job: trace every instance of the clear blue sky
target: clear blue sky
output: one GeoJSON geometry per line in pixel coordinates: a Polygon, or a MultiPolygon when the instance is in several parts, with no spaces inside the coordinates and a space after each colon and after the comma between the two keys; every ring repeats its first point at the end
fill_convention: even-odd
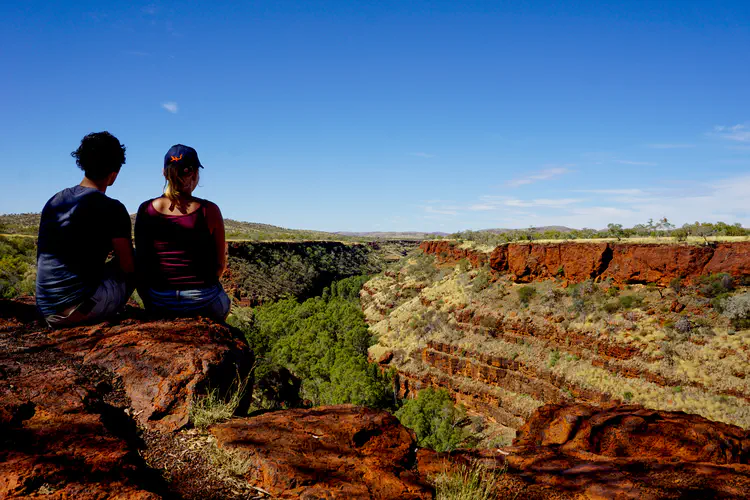
{"type": "Polygon", "coordinates": [[[750,1],[660,1],[314,2],[44,2],[11,0],[0,4],[0,156],[2,163],[0,213],[39,211],[50,195],[81,180],[70,153],[87,132],[109,130],[127,146],[127,162],[109,193],[134,212],[141,201],[161,194],[163,155],[174,142],[195,146],[206,168],[197,194],[217,202],[227,217],[288,227],[328,230],[451,230],[559,224],[602,228],[608,221],[629,225],[664,216],[679,224],[699,219],[750,224],[750,1]]]}

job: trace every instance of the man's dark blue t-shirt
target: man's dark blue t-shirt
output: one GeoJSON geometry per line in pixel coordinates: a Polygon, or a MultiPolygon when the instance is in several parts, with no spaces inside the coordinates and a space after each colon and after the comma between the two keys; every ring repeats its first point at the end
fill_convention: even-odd
{"type": "Polygon", "coordinates": [[[91,297],[104,278],[106,260],[112,249],[112,238],[131,238],[131,221],[124,204],[108,197],[97,189],[80,186],[76,186],[61,191],[52,197],[45,206],[41,216],[38,242],[36,295],[37,305],[44,316],[58,313],[91,297]]]}

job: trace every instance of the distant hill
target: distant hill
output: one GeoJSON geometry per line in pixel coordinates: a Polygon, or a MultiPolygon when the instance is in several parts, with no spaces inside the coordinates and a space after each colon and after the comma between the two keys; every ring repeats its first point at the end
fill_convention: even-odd
{"type": "MultiPolygon", "coordinates": [[[[568,233],[573,231],[575,229],[564,226],[542,226],[538,227],[529,228],[530,231],[534,233],[543,233],[547,231],[557,231],[563,233],[568,233]]],[[[480,231],[487,232],[497,234],[501,234],[519,230],[520,229],[500,228],[491,228],[489,229],[485,229],[480,231]]]]}
{"type": "Polygon", "coordinates": [[[237,221],[232,219],[225,219],[225,228],[228,239],[239,240],[263,241],[272,240],[310,240],[333,241],[361,241],[363,237],[356,237],[342,234],[311,230],[290,229],[267,224],[237,221]]]}
{"type": "Polygon", "coordinates": [[[450,233],[438,232],[337,232],[337,234],[354,237],[361,237],[377,239],[388,239],[392,240],[403,239],[409,239],[422,240],[440,236],[444,237],[450,233]]]}
{"type": "MultiPolygon", "coordinates": [[[[289,229],[267,224],[243,222],[225,218],[225,226],[228,239],[237,240],[265,241],[272,240],[291,240],[298,241],[302,240],[345,241],[359,241],[375,239],[375,237],[358,236],[310,230],[289,229]]],[[[0,214],[0,234],[9,234],[37,236],[40,218],[40,213],[24,213],[22,214],[0,214]]],[[[131,222],[135,222],[135,214],[131,214],[131,222]]]]}

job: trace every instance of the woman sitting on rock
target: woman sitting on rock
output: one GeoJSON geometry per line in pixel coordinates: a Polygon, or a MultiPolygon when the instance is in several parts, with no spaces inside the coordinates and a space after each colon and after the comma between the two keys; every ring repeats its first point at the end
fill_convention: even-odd
{"type": "Polygon", "coordinates": [[[164,194],[160,197],[146,201],[139,207],[135,225],[136,267],[139,278],[138,292],[148,311],[165,316],[204,316],[223,321],[229,313],[231,302],[219,281],[226,268],[225,230],[222,215],[217,205],[191,195],[199,183],[199,169],[203,167],[194,148],[178,144],[172,147],[165,156],[163,174],[166,180],[164,194]]]}

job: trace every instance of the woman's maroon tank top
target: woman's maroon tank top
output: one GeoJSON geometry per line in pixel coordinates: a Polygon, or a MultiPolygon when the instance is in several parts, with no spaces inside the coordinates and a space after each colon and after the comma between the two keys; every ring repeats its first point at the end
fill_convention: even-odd
{"type": "Polygon", "coordinates": [[[138,212],[135,227],[136,256],[139,273],[145,281],[144,285],[157,290],[181,290],[202,288],[214,285],[218,282],[215,244],[207,223],[205,201],[199,200],[200,206],[197,211],[184,215],[167,215],[159,213],[153,206],[152,199],[141,205],[138,212]]]}

